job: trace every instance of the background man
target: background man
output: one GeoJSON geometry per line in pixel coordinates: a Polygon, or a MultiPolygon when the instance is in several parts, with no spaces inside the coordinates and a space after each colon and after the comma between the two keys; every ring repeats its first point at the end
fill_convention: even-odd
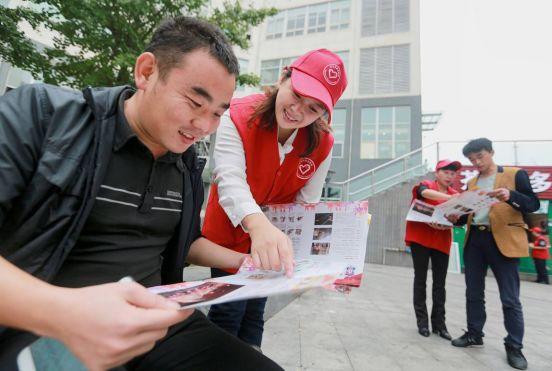
{"type": "Polygon", "coordinates": [[[466,291],[467,324],[468,330],[464,335],[452,341],[452,345],[459,347],[483,345],[483,329],[486,318],[484,295],[486,271],[490,265],[498,285],[503,308],[504,322],[508,335],[504,340],[508,363],[513,367],[519,369],[527,369],[527,362],[521,351],[524,331],[524,323],[521,303],[519,299],[520,285],[518,270],[519,258],[528,255],[528,244],[526,228],[523,218],[523,213],[533,212],[539,208],[539,200],[532,190],[527,172],[518,168],[497,166],[494,162],[492,143],[489,139],[481,138],[470,141],[463,149],[463,153],[478,170],[480,174],[468,182],[468,190],[480,189],[485,191],[502,202],[463,218],[460,223],[468,223],[467,240],[464,251],[466,291]]]}

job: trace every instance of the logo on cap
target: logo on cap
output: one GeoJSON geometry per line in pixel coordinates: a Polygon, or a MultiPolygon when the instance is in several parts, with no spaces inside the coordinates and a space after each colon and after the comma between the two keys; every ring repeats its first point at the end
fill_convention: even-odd
{"type": "Polygon", "coordinates": [[[313,175],[316,169],[315,163],[309,158],[302,158],[299,163],[297,169],[297,177],[304,180],[310,179],[313,175]]]}
{"type": "Polygon", "coordinates": [[[332,85],[336,85],[340,80],[341,72],[339,65],[335,64],[329,64],[324,68],[323,73],[324,78],[328,84],[332,85]]]}

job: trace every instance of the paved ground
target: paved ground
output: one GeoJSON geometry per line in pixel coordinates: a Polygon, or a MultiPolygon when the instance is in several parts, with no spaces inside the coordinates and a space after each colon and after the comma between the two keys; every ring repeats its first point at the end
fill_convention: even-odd
{"type": "MultiPolygon", "coordinates": [[[[344,295],[323,291],[308,291],[272,317],[266,324],[263,351],[287,370],[415,370],[511,370],[506,362],[502,339],[505,335],[497,286],[493,277],[487,278],[487,323],[485,329],[485,347],[478,349],[460,349],[451,346],[449,342],[434,335],[428,338],[422,337],[417,333],[412,305],[412,284],[413,274],[412,269],[379,265],[366,265],[363,286],[349,295],[344,295]]],[[[522,282],[522,302],[524,309],[526,327],[524,352],[529,362],[529,370],[541,371],[552,370],[552,287],[528,282],[522,282]]],[[[465,326],[464,276],[459,274],[449,274],[447,281],[447,326],[453,337],[461,335],[465,326]]]]}

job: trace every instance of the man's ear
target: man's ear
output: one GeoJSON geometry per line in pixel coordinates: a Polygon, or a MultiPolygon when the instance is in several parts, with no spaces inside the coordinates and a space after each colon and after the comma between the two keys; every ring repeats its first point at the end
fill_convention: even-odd
{"type": "Polygon", "coordinates": [[[145,52],[140,54],[136,60],[134,71],[134,77],[136,86],[138,90],[145,90],[154,75],[158,74],[157,62],[156,58],[154,54],[149,52],[145,52]]]}

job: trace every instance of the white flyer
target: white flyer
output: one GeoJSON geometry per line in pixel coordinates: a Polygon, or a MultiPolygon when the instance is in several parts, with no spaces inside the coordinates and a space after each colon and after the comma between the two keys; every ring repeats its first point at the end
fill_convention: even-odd
{"type": "Polygon", "coordinates": [[[338,284],[360,286],[365,259],[367,239],[371,217],[368,211],[368,201],[359,201],[355,202],[324,202],[316,204],[286,204],[265,206],[263,210],[268,219],[291,238],[293,245],[295,259],[306,259],[321,262],[334,262],[342,264],[342,270],[338,284]]]}
{"type": "Polygon", "coordinates": [[[342,287],[360,287],[364,263],[370,218],[367,200],[358,202],[327,202],[316,204],[287,204],[266,206],[262,209],[271,222],[291,237],[293,244],[296,264],[293,277],[287,278],[284,272],[267,271],[254,268],[250,257],[245,261],[237,274],[223,277],[149,288],[153,292],[178,302],[182,309],[204,306],[220,303],[305,290],[316,287],[323,287],[341,290],[342,287]]]}
{"type": "Polygon", "coordinates": [[[480,190],[475,190],[471,191],[466,191],[454,197],[439,205],[431,205],[415,198],[405,220],[428,223],[435,223],[447,226],[453,226],[446,217],[448,215],[456,215],[460,216],[466,214],[473,213],[483,209],[488,208],[500,201],[488,195],[486,191],[480,190]]]}

